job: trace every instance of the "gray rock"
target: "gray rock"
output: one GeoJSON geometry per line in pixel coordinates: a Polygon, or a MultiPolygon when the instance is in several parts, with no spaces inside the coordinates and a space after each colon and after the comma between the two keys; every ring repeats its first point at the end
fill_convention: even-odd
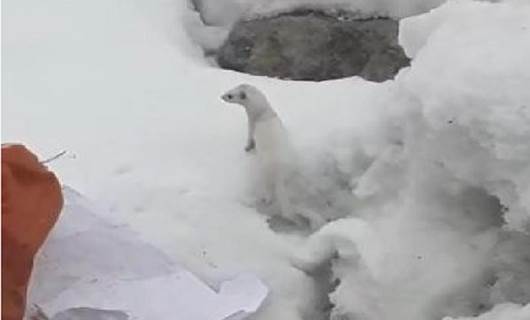
{"type": "Polygon", "coordinates": [[[372,81],[383,81],[392,78],[403,67],[409,65],[409,60],[397,42],[398,30],[398,21],[382,18],[366,20],[353,20],[345,16],[339,17],[313,11],[299,11],[274,17],[247,21],[241,21],[235,24],[226,41],[216,54],[216,59],[220,67],[251,74],[297,80],[309,80],[318,81],[341,78],[357,75],[372,81]]]}

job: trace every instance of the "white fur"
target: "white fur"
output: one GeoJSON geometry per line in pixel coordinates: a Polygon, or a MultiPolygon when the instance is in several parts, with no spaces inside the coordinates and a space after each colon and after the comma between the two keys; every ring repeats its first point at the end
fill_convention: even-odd
{"type": "Polygon", "coordinates": [[[221,98],[227,102],[239,104],[244,107],[248,117],[249,136],[245,150],[249,151],[256,148],[258,161],[260,166],[265,188],[271,201],[276,201],[280,208],[280,214],[286,219],[297,222],[302,215],[307,217],[313,227],[320,226],[324,220],[317,214],[312,212],[301,214],[296,212],[292,206],[287,185],[294,172],[296,159],[295,154],[289,140],[287,132],[283,124],[263,94],[257,89],[249,85],[243,84],[225,93],[221,98]]]}
{"type": "Polygon", "coordinates": [[[285,129],[280,121],[276,116],[256,123],[256,127],[254,133],[254,138],[258,149],[257,156],[261,170],[262,181],[264,181],[265,187],[269,194],[277,201],[281,211],[281,215],[286,218],[291,220],[295,220],[295,214],[292,209],[286,186],[289,175],[292,171],[293,159],[292,151],[289,145],[287,135],[285,129]]]}
{"type": "Polygon", "coordinates": [[[257,154],[260,162],[265,168],[268,167],[274,168],[274,171],[281,171],[287,168],[293,160],[292,150],[289,144],[287,133],[280,120],[276,117],[271,118],[256,122],[254,137],[258,150],[257,154]]]}

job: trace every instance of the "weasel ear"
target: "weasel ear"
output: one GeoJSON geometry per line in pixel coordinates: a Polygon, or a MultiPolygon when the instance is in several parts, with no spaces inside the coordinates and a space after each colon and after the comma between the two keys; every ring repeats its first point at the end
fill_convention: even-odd
{"type": "Polygon", "coordinates": [[[247,96],[245,92],[241,92],[240,95],[240,99],[244,100],[244,98],[245,100],[247,96]]]}

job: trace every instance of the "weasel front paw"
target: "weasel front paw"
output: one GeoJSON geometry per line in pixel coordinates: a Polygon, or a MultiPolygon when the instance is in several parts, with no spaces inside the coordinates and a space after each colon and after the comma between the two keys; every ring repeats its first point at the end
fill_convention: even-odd
{"type": "Polygon", "coordinates": [[[246,153],[250,152],[255,149],[255,143],[249,143],[244,149],[246,153]]]}

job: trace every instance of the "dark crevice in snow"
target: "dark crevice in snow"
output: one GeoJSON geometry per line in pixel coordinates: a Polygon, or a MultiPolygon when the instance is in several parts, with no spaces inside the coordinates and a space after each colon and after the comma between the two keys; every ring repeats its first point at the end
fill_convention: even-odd
{"type": "Polygon", "coordinates": [[[303,224],[299,224],[276,215],[277,216],[272,216],[267,219],[267,222],[269,226],[274,232],[281,233],[297,234],[303,236],[307,236],[311,234],[311,230],[308,222],[302,220],[303,224]]]}
{"type": "Polygon", "coordinates": [[[340,279],[334,277],[332,268],[334,259],[337,259],[337,254],[333,258],[325,261],[311,270],[306,270],[305,273],[313,279],[315,287],[316,297],[315,303],[307,311],[306,309],[302,317],[305,320],[329,320],[334,306],[330,299],[330,295],[337,287],[340,283],[340,279]]]}
{"type": "Polygon", "coordinates": [[[188,4],[191,9],[198,12],[200,11],[198,1],[196,0],[188,0],[188,4]]]}
{"type": "Polygon", "coordinates": [[[488,288],[489,303],[495,304],[508,302],[522,304],[526,304],[530,302],[530,236],[526,233],[515,231],[504,231],[500,233],[499,240],[496,246],[494,256],[492,260],[492,268],[494,276],[494,281],[488,288]]]}
{"type": "Polygon", "coordinates": [[[506,208],[501,203],[499,198],[491,194],[483,188],[477,188],[473,187],[465,190],[461,196],[461,204],[463,207],[463,211],[467,219],[472,220],[475,224],[475,229],[482,231],[493,227],[498,229],[504,225],[504,220],[503,216],[506,208]]]}
{"type": "Polygon", "coordinates": [[[203,12],[203,6],[201,1],[199,0],[188,0],[188,4],[190,9],[198,13],[201,21],[205,26],[208,26],[209,25],[207,21],[204,17],[203,12]]]}

